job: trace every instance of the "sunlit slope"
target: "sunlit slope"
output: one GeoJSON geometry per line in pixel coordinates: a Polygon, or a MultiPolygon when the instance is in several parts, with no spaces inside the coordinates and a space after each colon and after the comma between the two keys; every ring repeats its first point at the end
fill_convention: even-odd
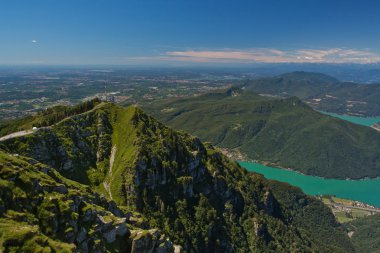
{"type": "Polygon", "coordinates": [[[160,123],[136,107],[123,108],[112,104],[102,103],[85,112],[71,116],[50,127],[38,131],[32,134],[7,140],[1,143],[3,149],[13,154],[22,154],[33,158],[54,168],[68,178],[78,181],[104,196],[108,201],[113,200],[123,209],[141,213],[149,226],[161,229],[175,243],[181,245],[188,251],[205,252],[219,250],[227,252],[251,251],[286,252],[290,250],[308,252],[316,251],[327,252],[352,252],[353,248],[341,226],[336,222],[330,210],[319,201],[305,195],[298,189],[290,186],[268,181],[258,174],[249,173],[209,145],[205,145],[197,138],[183,132],[176,131],[160,123]]]}
{"type": "MultiPolygon", "coordinates": [[[[173,244],[163,235],[161,239],[152,236],[152,232],[147,230],[146,224],[142,224],[130,214],[130,220],[126,220],[127,213],[88,186],[65,178],[54,169],[28,157],[12,156],[1,151],[0,153],[0,252],[7,252],[130,252],[141,244],[142,234],[146,235],[145,241],[147,249],[154,243],[151,248],[153,252],[174,252],[173,244]]],[[[153,232],[160,237],[161,233],[157,231],[153,232]]]]}
{"type": "Polygon", "coordinates": [[[319,113],[315,111],[295,97],[284,99],[275,99],[259,96],[247,91],[236,89],[231,89],[226,92],[207,94],[199,97],[171,100],[146,106],[146,110],[153,114],[158,119],[177,129],[182,129],[199,137],[204,141],[209,141],[218,146],[233,149],[238,149],[252,159],[269,162],[275,165],[287,168],[291,168],[307,174],[335,178],[359,178],[380,176],[380,134],[371,128],[357,125],[319,113]]]}

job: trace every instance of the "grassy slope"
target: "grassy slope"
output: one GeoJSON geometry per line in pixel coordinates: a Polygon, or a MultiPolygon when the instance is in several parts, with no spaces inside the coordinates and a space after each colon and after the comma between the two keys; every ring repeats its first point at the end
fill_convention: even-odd
{"type": "MultiPolygon", "coordinates": [[[[119,252],[118,243],[110,244],[106,243],[100,230],[100,224],[96,217],[102,216],[105,221],[117,224],[122,220],[107,209],[112,205],[88,187],[67,179],[63,177],[53,169],[32,159],[24,157],[14,157],[0,151],[0,252],[72,252],[77,248],[73,242],[67,242],[71,234],[84,229],[87,237],[92,237],[93,243],[89,250],[99,250],[103,252],[119,252]]],[[[127,240],[128,237],[121,240],[127,240]]]]}
{"type": "Polygon", "coordinates": [[[380,134],[372,129],[354,124],[318,113],[295,98],[281,99],[270,99],[247,92],[240,91],[240,96],[232,96],[228,93],[208,94],[200,97],[177,100],[172,100],[158,104],[156,103],[146,106],[146,110],[150,112],[160,120],[177,129],[182,129],[200,137],[204,141],[209,141],[221,147],[232,148],[238,148],[251,158],[263,161],[268,161],[279,166],[292,168],[307,174],[337,178],[354,178],[375,177],[380,175],[380,134]]]}
{"type": "MultiPolygon", "coordinates": [[[[294,250],[310,251],[351,252],[352,248],[347,237],[335,221],[330,211],[313,198],[306,197],[301,191],[286,185],[282,188],[273,187],[273,196],[270,184],[259,175],[248,173],[235,163],[230,161],[211,147],[205,147],[195,138],[187,134],[176,132],[151,118],[137,108],[130,107],[126,109],[108,104],[101,104],[92,110],[66,119],[57,124],[49,131],[18,138],[5,142],[4,147],[13,152],[29,154],[41,158],[39,153],[31,152],[39,149],[46,153],[51,152],[56,155],[55,148],[65,150],[68,156],[56,157],[59,161],[53,164],[60,165],[69,159],[71,166],[68,170],[60,169],[66,176],[78,179],[105,193],[100,184],[105,180],[110,180],[113,198],[119,203],[131,205],[127,208],[141,210],[152,225],[161,229],[175,241],[189,249],[201,251],[213,249],[216,247],[240,249],[262,250],[284,252],[290,247],[294,250]],[[109,179],[109,162],[110,150],[114,145],[117,149],[112,175],[109,179]],[[321,235],[314,233],[316,227],[328,232],[321,235]],[[320,226],[318,220],[309,217],[319,217],[327,221],[320,226]],[[48,149],[40,149],[42,144],[55,144],[48,149]],[[296,214],[310,213],[304,217],[296,214]]],[[[51,156],[47,155],[48,163],[51,156]]]]}
{"type": "Polygon", "coordinates": [[[136,146],[137,132],[136,134],[137,129],[131,124],[132,118],[137,109],[134,107],[129,107],[126,109],[119,107],[110,106],[108,110],[111,116],[110,119],[113,128],[112,139],[112,146],[116,148],[116,152],[112,170],[112,175],[108,175],[111,183],[110,188],[114,200],[118,203],[123,203],[123,196],[122,192],[125,182],[123,182],[123,175],[128,175],[128,182],[132,181],[131,173],[125,173],[126,170],[132,170],[138,151],[136,146]]]}
{"type": "Polygon", "coordinates": [[[48,176],[43,174],[34,166],[22,160],[10,156],[0,151],[0,190],[1,194],[0,203],[0,251],[3,252],[40,252],[54,250],[61,252],[70,252],[75,248],[74,245],[55,240],[43,234],[40,227],[35,213],[31,213],[24,209],[18,210],[14,207],[8,209],[7,206],[11,205],[16,206],[18,202],[24,202],[33,200],[30,193],[25,188],[34,180],[38,180],[42,186],[49,186],[56,185],[60,185],[48,176]],[[18,184],[8,179],[19,173],[20,180],[18,184]],[[21,166],[24,169],[20,170],[21,166]],[[23,182],[25,182],[23,187],[23,182]]]}

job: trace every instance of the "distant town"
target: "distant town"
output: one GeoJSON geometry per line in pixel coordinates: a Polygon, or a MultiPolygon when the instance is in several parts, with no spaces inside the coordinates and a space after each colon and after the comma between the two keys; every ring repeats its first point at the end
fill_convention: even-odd
{"type": "Polygon", "coordinates": [[[32,114],[51,106],[58,105],[72,105],[90,99],[97,97],[106,101],[118,103],[123,105],[147,103],[161,99],[197,95],[232,85],[234,80],[239,79],[237,76],[220,75],[216,76],[211,74],[198,74],[175,72],[164,74],[160,72],[155,73],[151,71],[146,73],[142,71],[110,70],[75,69],[77,70],[21,71],[8,71],[4,70],[0,71],[0,118],[4,120],[32,114]]]}

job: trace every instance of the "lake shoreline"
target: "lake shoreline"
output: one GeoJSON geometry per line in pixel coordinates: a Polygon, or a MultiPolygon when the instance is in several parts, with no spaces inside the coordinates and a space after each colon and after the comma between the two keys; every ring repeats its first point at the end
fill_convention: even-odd
{"type": "Polygon", "coordinates": [[[380,177],[372,177],[374,178],[369,177],[365,177],[356,179],[348,178],[342,179],[344,178],[336,178],[324,177],[310,174],[306,174],[299,171],[295,169],[290,168],[286,168],[271,162],[267,161],[249,160],[250,161],[240,160],[236,160],[238,163],[243,162],[255,163],[259,164],[276,169],[280,169],[282,170],[289,171],[305,176],[310,176],[326,180],[333,180],[352,181],[359,181],[374,180],[379,179],[380,181],[380,177]]]}
{"type": "Polygon", "coordinates": [[[300,174],[300,175],[309,176],[315,177],[328,180],[335,180],[356,181],[362,181],[369,180],[380,179],[380,177],[365,177],[356,179],[348,178],[342,179],[344,178],[331,178],[314,175],[308,174],[303,173],[295,169],[290,168],[286,168],[269,161],[264,161],[256,160],[248,158],[248,156],[237,149],[230,149],[218,147],[219,150],[225,155],[229,158],[234,160],[239,163],[242,162],[247,162],[260,164],[265,166],[283,170],[289,171],[300,174]]]}
{"type": "Polygon", "coordinates": [[[380,122],[380,116],[366,117],[361,117],[349,115],[333,113],[329,112],[321,111],[317,111],[319,112],[325,115],[326,115],[353,123],[359,125],[370,127],[380,122]]]}
{"type": "Polygon", "coordinates": [[[291,185],[301,188],[306,194],[315,196],[322,195],[332,195],[343,198],[365,203],[380,208],[380,199],[373,194],[375,192],[380,192],[380,178],[363,180],[352,180],[332,179],[313,176],[309,175],[305,175],[296,171],[266,166],[266,165],[256,162],[238,161],[239,164],[249,172],[257,173],[261,174],[268,179],[288,183],[291,185]]]}

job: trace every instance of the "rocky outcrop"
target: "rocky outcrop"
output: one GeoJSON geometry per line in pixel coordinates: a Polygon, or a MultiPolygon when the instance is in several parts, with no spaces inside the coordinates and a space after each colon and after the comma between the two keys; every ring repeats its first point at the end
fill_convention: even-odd
{"type": "Polygon", "coordinates": [[[174,247],[171,241],[169,240],[162,234],[156,229],[145,231],[132,231],[131,235],[130,237],[132,241],[131,252],[136,253],[144,252],[155,253],[174,252],[174,247]]]}
{"type": "Polygon", "coordinates": [[[139,223],[132,223],[133,217],[125,213],[117,207],[113,201],[109,201],[88,187],[64,178],[54,170],[29,158],[16,158],[0,152],[0,234],[2,238],[0,246],[1,251],[8,252],[11,248],[16,249],[20,252],[24,251],[31,242],[37,248],[36,242],[25,240],[16,241],[13,237],[8,238],[11,233],[7,230],[11,223],[22,221],[26,224],[16,223],[11,229],[26,230],[30,225],[29,235],[41,238],[46,236],[57,239],[63,243],[53,242],[47,243],[44,248],[61,252],[63,248],[70,248],[69,252],[109,252],[112,248],[119,247],[121,251],[131,248],[147,249],[147,251],[134,251],[138,252],[174,252],[173,243],[158,230],[146,230],[139,227],[139,223]],[[144,246],[144,242],[141,242],[131,234],[150,234],[148,244],[152,246],[153,251],[144,246]]]}
{"type": "Polygon", "coordinates": [[[35,159],[54,168],[69,178],[85,184],[98,184],[103,181],[109,166],[109,159],[112,145],[111,140],[112,128],[107,115],[103,110],[98,111],[92,111],[84,114],[76,115],[63,121],[52,127],[41,129],[34,134],[14,139],[11,139],[4,143],[5,148],[10,152],[16,152],[35,159]],[[96,173],[97,177],[91,177],[87,171],[91,168],[98,168],[100,173],[96,173]]]}
{"type": "MultiPolygon", "coordinates": [[[[286,201],[279,201],[278,192],[289,194],[282,199],[294,199],[294,189],[290,187],[275,193],[271,184],[260,175],[249,173],[210,145],[205,145],[196,137],[170,129],[135,107],[124,109],[108,103],[94,110],[69,118],[46,130],[26,136],[5,141],[5,147],[9,152],[31,156],[37,160],[27,164],[39,167],[38,178],[51,177],[43,181],[34,179],[32,175],[21,177],[16,173],[5,177],[9,181],[21,178],[25,196],[16,201],[16,206],[0,203],[0,210],[28,211],[34,215],[32,224],[38,226],[42,234],[74,245],[80,251],[106,251],[113,245],[134,252],[160,252],[181,251],[181,247],[175,247],[172,242],[182,246],[185,252],[238,252],[243,249],[252,252],[266,251],[279,252],[289,251],[289,244],[294,252],[336,252],[343,248],[349,253],[351,249],[346,233],[341,235],[334,221],[322,225],[313,220],[302,223],[306,218],[292,218],[309,211],[308,217],[319,216],[313,210],[320,210],[329,217],[329,211],[308,206],[318,201],[311,199],[302,206],[292,206],[286,201]],[[322,226],[324,231],[337,236],[338,240],[327,243],[314,233],[314,226],[322,226]],[[47,166],[41,166],[38,162],[46,163],[68,177],[84,184],[69,181],[47,166]],[[112,173],[108,168],[112,163],[112,173]],[[105,189],[104,182],[109,183],[105,189]],[[115,152],[110,151],[116,146],[115,152]]],[[[302,198],[308,198],[302,193],[297,193],[302,198]]],[[[25,169],[15,170],[24,174],[25,169]]]]}

